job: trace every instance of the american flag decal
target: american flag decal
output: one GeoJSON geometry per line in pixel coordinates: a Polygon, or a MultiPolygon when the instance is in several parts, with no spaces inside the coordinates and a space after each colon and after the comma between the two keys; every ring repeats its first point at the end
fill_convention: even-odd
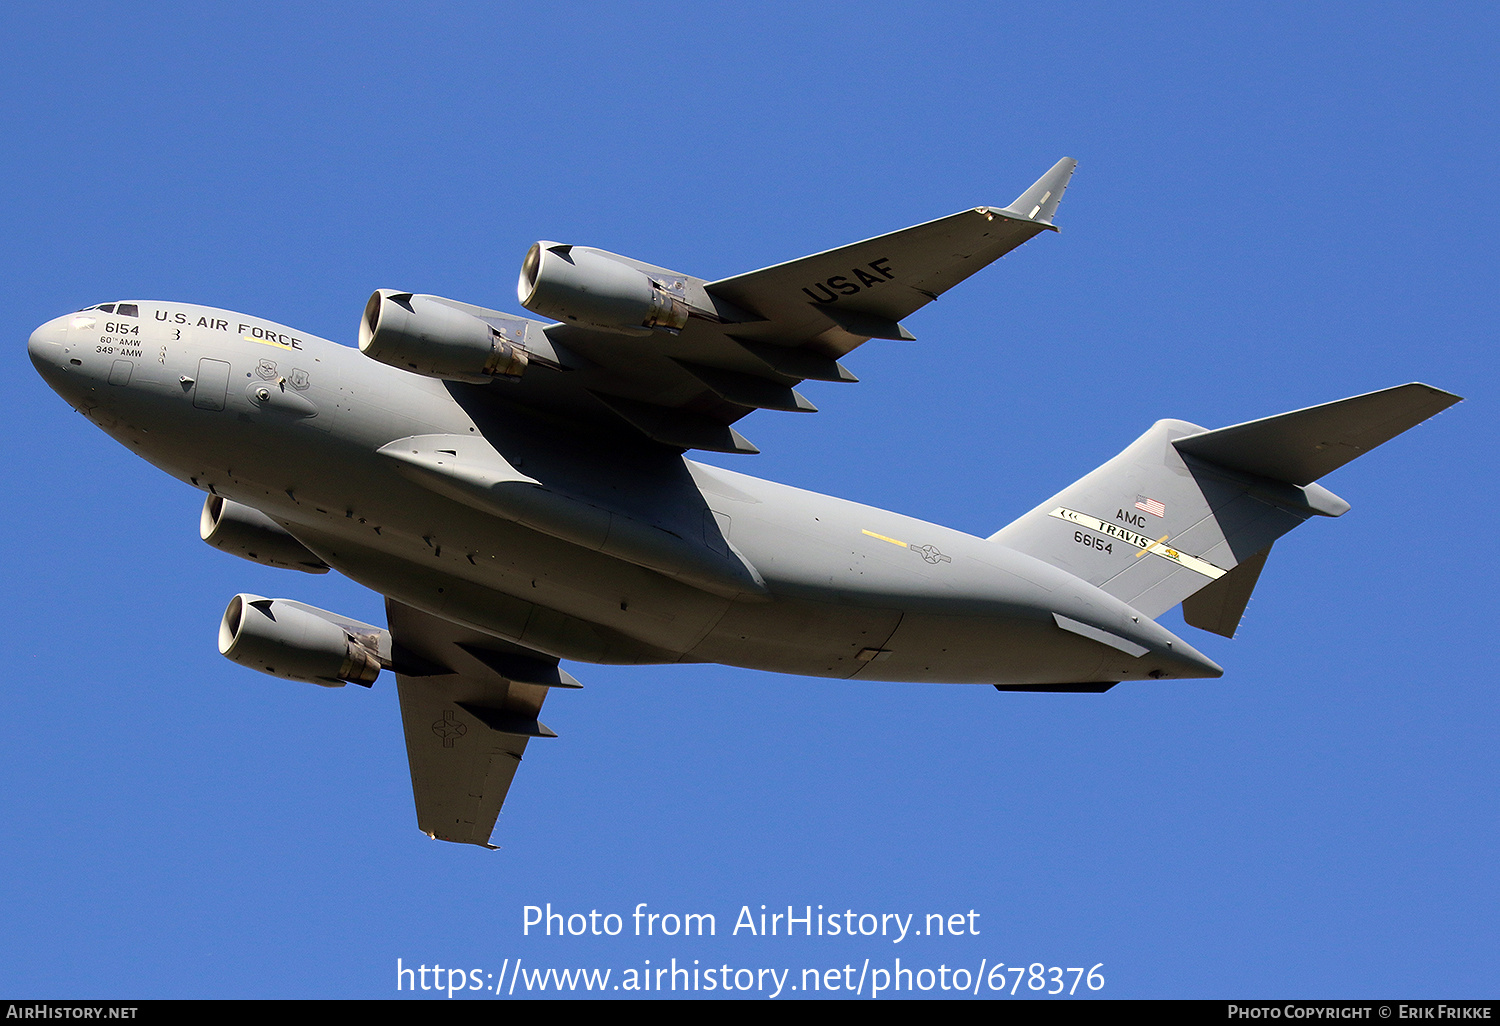
{"type": "Polygon", "coordinates": [[[1143,496],[1138,496],[1135,504],[1135,508],[1158,517],[1164,517],[1165,513],[1165,507],[1163,503],[1155,499],[1143,496]]]}

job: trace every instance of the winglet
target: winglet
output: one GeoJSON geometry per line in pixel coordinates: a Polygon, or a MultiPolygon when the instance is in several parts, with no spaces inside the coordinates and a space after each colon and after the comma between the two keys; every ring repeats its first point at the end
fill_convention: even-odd
{"type": "Polygon", "coordinates": [[[1077,165],[1077,160],[1065,157],[1059,161],[1011,204],[1001,211],[1052,228],[1052,220],[1066,188],[1077,165]]]}

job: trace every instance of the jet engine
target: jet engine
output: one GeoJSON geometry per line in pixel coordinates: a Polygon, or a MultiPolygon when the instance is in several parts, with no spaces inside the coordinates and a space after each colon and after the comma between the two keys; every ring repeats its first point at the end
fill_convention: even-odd
{"type": "Polygon", "coordinates": [[[342,687],[347,681],[370,687],[384,665],[382,653],[389,659],[390,637],[384,630],[295,601],[240,594],[231,599],[221,622],[218,638],[219,651],[234,662],[269,675],[332,687],[342,687]]]}
{"type": "Polygon", "coordinates": [[[523,262],[517,289],[519,302],[527,309],[559,321],[577,323],[612,332],[643,335],[653,328],[676,332],[685,325],[691,311],[686,302],[653,276],[601,250],[542,241],[532,245],[523,262]]]}
{"type": "Polygon", "coordinates": [[[251,561],[273,567],[293,569],[315,574],[327,573],[329,566],[267,516],[254,508],[216,495],[208,495],[200,517],[200,537],[213,547],[251,561]]]}
{"type": "Polygon", "coordinates": [[[359,330],[359,349],[366,355],[381,362],[430,377],[484,384],[496,376],[520,378],[528,363],[528,352],[486,321],[431,296],[381,289],[372,294],[366,306],[359,330]]]}

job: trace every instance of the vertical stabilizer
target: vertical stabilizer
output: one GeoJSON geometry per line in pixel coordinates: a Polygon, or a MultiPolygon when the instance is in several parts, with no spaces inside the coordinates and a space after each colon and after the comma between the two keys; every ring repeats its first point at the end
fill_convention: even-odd
{"type": "Polygon", "coordinates": [[[1274,541],[1313,515],[1337,517],[1350,508],[1342,499],[1315,483],[1315,479],[1459,401],[1459,397],[1424,384],[1410,384],[1212,431],[1181,421],[1161,420],[1122,453],[992,536],[991,540],[1045,560],[1096,586],[1154,618],[1186,599],[1184,615],[1192,625],[1232,637],[1274,541]]]}

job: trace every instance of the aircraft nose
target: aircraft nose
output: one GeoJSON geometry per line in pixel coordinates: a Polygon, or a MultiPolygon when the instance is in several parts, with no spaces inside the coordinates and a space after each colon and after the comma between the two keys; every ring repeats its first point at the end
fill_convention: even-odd
{"type": "Polygon", "coordinates": [[[33,364],[41,375],[50,382],[55,374],[61,370],[65,361],[63,349],[66,337],[68,317],[60,317],[47,322],[36,329],[31,335],[28,342],[28,353],[33,364]]]}

